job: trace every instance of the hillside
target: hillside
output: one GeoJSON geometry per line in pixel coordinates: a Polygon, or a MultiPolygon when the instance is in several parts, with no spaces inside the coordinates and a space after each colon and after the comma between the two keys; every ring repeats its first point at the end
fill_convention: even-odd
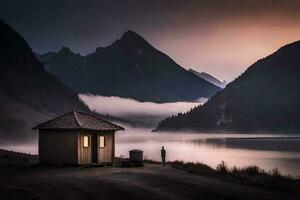
{"type": "Polygon", "coordinates": [[[209,82],[221,88],[225,88],[225,87],[227,83],[226,81],[222,81],[222,82],[213,76],[207,73],[203,72],[199,72],[195,70],[191,69],[187,70],[192,73],[209,82]]]}
{"type": "Polygon", "coordinates": [[[88,110],[79,100],[77,95],[56,78],[45,71],[44,67],[36,58],[24,39],[4,22],[0,21],[0,101],[1,101],[0,108],[0,140],[8,141],[11,140],[18,140],[33,139],[36,134],[30,129],[38,123],[56,115],[63,113],[74,108],[88,110]]]}
{"type": "Polygon", "coordinates": [[[186,101],[194,101],[202,97],[209,97],[216,93],[220,88],[189,72],[177,64],[169,57],[156,49],[143,38],[132,31],[128,31],[120,38],[107,47],[100,47],[94,52],[86,56],[82,56],[74,53],[69,49],[64,47],[57,53],[52,52],[38,56],[49,72],[61,80],[71,88],[79,93],[91,93],[96,95],[111,96],[117,96],[135,99],[141,101],[163,102],[186,101]]]}
{"type": "Polygon", "coordinates": [[[300,130],[300,50],[300,41],[282,47],[271,55],[258,61],[248,68],[242,75],[232,82],[227,85],[225,89],[221,91],[214,96],[205,104],[194,109],[187,113],[170,117],[160,122],[157,128],[158,131],[171,130],[186,130],[209,131],[215,130],[244,131],[292,131],[299,132],[300,130]]]}

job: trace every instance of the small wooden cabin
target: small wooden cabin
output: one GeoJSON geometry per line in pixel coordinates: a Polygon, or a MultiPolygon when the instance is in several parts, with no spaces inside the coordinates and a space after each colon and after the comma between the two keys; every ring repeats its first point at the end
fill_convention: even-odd
{"type": "Polygon", "coordinates": [[[34,128],[39,130],[39,145],[38,149],[40,162],[42,164],[70,164],[74,165],[89,164],[94,164],[112,163],[114,158],[115,150],[115,131],[124,130],[124,128],[104,120],[95,115],[74,110],[70,112],[46,122],[42,123],[34,128]]]}

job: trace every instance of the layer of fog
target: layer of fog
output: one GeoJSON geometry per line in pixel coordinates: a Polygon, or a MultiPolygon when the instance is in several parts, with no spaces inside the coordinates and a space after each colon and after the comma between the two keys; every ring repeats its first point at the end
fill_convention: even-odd
{"type": "Polygon", "coordinates": [[[113,97],[97,96],[89,94],[80,94],[79,97],[90,109],[97,112],[101,114],[112,116],[118,118],[124,119],[124,121],[128,121],[131,125],[153,128],[163,119],[169,116],[174,115],[181,112],[187,112],[192,108],[199,105],[204,103],[207,100],[203,98],[195,102],[180,102],[164,103],[144,102],[140,102],[129,98],[113,97]]]}

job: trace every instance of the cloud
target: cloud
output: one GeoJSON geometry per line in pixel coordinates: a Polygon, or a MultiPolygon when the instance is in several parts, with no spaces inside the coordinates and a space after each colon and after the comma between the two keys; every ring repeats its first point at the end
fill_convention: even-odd
{"type": "Polygon", "coordinates": [[[197,102],[181,102],[163,103],[145,102],[141,102],[131,99],[118,97],[112,96],[114,97],[97,96],[89,94],[79,94],[79,97],[90,109],[102,114],[108,114],[108,115],[120,118],[125,118],[131,120],[137,121],[141,123],[143,122],[146,123],[146,120],[152,121],[146,124],[151,124],[152,126],[157,123],[164,118],[181,112],[185,112],[198,105],[204,103],[207,99],[201,99],[197,102]]]}

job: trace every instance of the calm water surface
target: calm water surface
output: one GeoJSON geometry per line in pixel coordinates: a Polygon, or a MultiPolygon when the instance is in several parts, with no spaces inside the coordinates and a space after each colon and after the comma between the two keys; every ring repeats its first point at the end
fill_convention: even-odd
{"type": "Polygon", "coordinates": [[[266,170],[270,170],[278,167],[283,174],[290,174],[300,178],[300,138],[293,135],[245,134],[199,134],[177,133],[152,133],[141,130],[133,132],[118,132],[116,138],[116,155],[121,156],[128,157],[128,151],[132,149],[140,149],[144,151],[144,157],[148,159],[160,160],[160,152],[161,146],[165,146],[167,153],[167,160],[171,161],[178,160],[197,162],[202,162],[214,167],[222,161],[225,161],[230,167],[234,166],[241,167],[252,165],[256,165],[266,170]]]}
{"type": "MultiPolygon", "coordinates": [[[[240,134],[203,134],[171,133],[167,134],[157,133],[151,133],[150,130],[140,129],[133,129],[125,126],[125,132],[118,132],[116,135],[116,155],[121,156],[128,157],[128,151],[137,148],[143,150],[146,159],[160,160],[160,152],[161,146],[165,146],[167,153],[167,159],[171,161],[178,160],[197,162],[202,162],[214,167],[223,160],[230,166],[235,166],[240,167],[252,165],[256,165],[266,170],[270,170],[274,168],[279,168],[282,173],[289,174],[300,177],[300,133],[298,138],[292,135],[240,134]]],[[[180,102],[160,104],[149,102],[138,102],[134,100],[117,97],[106,97],[87,95],[80,95],[80,97],[91,109],[121,117],[138,122],[139,120],[143,122],[143,126],[151,127],[155,127],[157,123],[168,116],[181,112],[186,112],[196,104],[189,102],[180,102]]],[[[200,101],[196,105],[204,102],[200,101]]]]}
{"type": "MultiPolygon", "coordinates": [[[[167,160],[171,161],[178,160],[197,162],[202,162],[215,168],[221,161],[225,161],[229,167],[235,166],[242,167],[252,165],[256,165],[266,170],[270,170],[278,167],[283,174],[289,174],[294,176],[300,178],[300,137],[295,135],[246,134],[201,134],[179,133],[151,133],[150,130],[140,129],[126,129],[126,131],[120,131],[116,133],[116,156],[128,157],[129,150],[134,149],[140,149],[144,151],[144,158],[155,160],[160,160],[160,152],[161,146],[165,146],[167,153],[167,160]]],[[[0,148],[16,151],[37,154],[37,144],[32,145],[24,145],[0,145],[0,148]]]]}

